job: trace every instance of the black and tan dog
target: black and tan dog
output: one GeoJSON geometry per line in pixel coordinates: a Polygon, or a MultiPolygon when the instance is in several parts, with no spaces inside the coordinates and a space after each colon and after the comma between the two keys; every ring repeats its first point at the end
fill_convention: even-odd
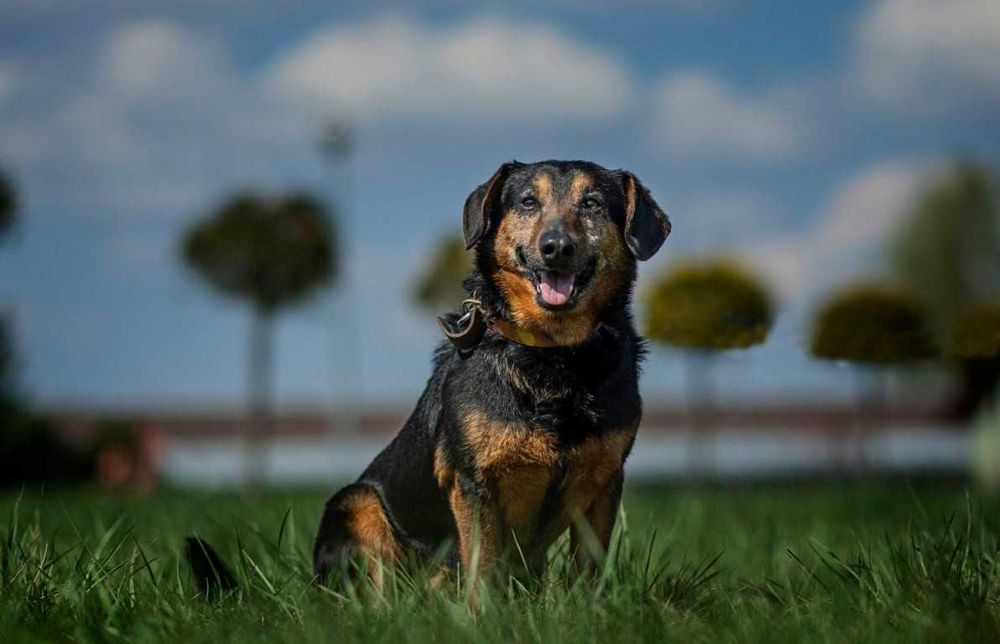
{"type": "Polygon", "coordinates": [[[475,268],[466,283],[470,296],[463,314],[444,319],[444,329],[453,341],[437,348],[432,375],[415,409],[398,435],[374,460],[355,483],[340,490],[328,501],[313,551],[315,573],[324,580],[344,571],[347,562],[365,558],[374,577],[383,566],[430,554],[451,543],[458,546],[453,559],[468,580],[489,571],[516,547],[533,569],[543,566],[546,548],[568,528],[578,561],[589,566],[594,551],[582,545],[589,532],[605,550],[612,532],[621,495],[624,466],[642,416],[637,374],[644,346],[633,325],[629,305],[638,261],[654,255],[670,232],[669,220],[634,175],[579,161],[552,161],[530,164],[507,163],[467,198],[462,216],[466,246],[475,249],[475,268]]]}

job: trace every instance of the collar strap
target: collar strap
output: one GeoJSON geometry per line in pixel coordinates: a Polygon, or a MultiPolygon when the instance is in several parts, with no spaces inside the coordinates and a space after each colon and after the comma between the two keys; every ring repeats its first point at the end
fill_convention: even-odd
{"type": "Polygon", "coordinates": [[[532,332],[525,328],[517,326],[506,320],[500,319],[495,319],[490,322],[490,327],[507,340],[530,347],[549,348],[564,346],[568,346],[559,343],[548,334],[532,332]]]}
{"type": "MultiPolygon", "coordinates": [[[[521,345],[539,348],[552,348],[565,346],[547,334],[530,331],[501,318],[493,318],[487,315],[478,300],[471,299],[462,304],[466,312],[461,315],[453,313],[438,318],[438,325],[447,338],[458,350],[468,352],[474,349],[480,342],[487,329],[492,328],[503,338],[521,345]]],[[[595,334],[602,325],[598,324],[595,334]]]]}

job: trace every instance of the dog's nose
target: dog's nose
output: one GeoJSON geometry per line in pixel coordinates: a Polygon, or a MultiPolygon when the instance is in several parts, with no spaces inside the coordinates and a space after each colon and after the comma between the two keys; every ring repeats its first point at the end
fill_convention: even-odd
{"type": "Polygon", "coordinates": [[[539,250],[543,259],[547,263],[557,263],[571,259],[575,253],[576,249],[576,243],[572,236],[562,227],[553,227],[542,234],[539,239],[539,250]]]}

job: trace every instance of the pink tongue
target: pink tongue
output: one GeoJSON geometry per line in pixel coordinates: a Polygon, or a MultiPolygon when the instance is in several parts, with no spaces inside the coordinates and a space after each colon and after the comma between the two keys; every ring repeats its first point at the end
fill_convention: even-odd
{"type": "Polygon", "coordinates": [[[559,306],[568,302],[574,286],[574,275],[560,275],[545,271],[540,274],[540,281],[539,288],[543,301],[547,304],[554,306],[559,306]]]}

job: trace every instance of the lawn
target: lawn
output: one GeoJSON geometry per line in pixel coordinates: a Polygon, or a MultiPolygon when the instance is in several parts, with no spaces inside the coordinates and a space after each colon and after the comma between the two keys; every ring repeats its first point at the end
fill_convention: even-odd
{"type": "Polygon", "coordinates": [[[578,641],[773,641],[1000,640],[1000,497],[985,497],[955,486],[918,485],[758,487],[710,489],[635,487],[626,490],[623,528],[601,579],[569,583],[563,550],[555,549],[547,578],[522,584],[512,579],[483,593],[473,610],[452,583],[431,591],[423,572],[393,579],[383,597],[370,591],[350,597],[316,588],[308,575],[311,540],[326,494],[307,491],[267,492],[255,497],[226,493],[167,491],[151,496],[55,491],[0,495],[0,641],[74,640],[267,641],[578,641]],[[242,587],[215,603],[201,600],[180,555],[183,537],[192,532],[208,539],[233,563],[242,587]]]}

